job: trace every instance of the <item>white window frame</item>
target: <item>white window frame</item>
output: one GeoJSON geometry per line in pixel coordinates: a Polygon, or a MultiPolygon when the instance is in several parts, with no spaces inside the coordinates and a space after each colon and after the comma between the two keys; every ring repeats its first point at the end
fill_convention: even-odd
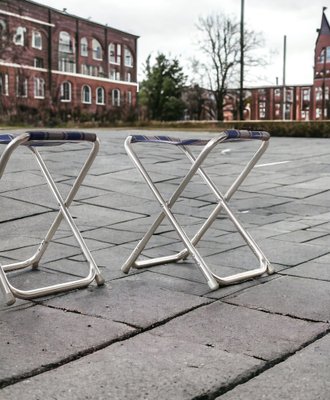
{"type": "Polygon", "coordinates": [[[109,63],[111,64],[120,65],[121,63],[121,44],[117,43],[110,43],[108,48],[109,56],[109,63]]]}
{"type": "Polygon", "coordinates": [[[113,89],[112,92],[112,106],[119,107],[120,107],[120,100],[121,94],[119,89],[113,89]]]}
{"type": "Polygon", "coordinates": [[[28,97],[28,79],[24,77],[24,78],[20,76],[16,76],[16,95],[17,97],[26,98],[28,97]],[[22,93],[19,92],[19,88],[21,84],[23,89],[22,93]]]}
{"type": "Polygon", "coordinates": [[[105,105],[105,91],[103,87],[97,87],[96,90],[96,104],[99,105],[105,105]]]}
{"type": "Polygon", "coordinates": [[[5,73],[1,73],[3,74],[0,74],[1,84],[1,90],[0,95],[3,95],[8,96],[9,94],[9,75],[5,73]]]}
{"type": "Polygon", "coordinates": [[[74,42],[71,36],[68,32],[64,31],[61,31],[59,34],[58,51],[61,53],[74,54],[74,42]]]}
{"type": "Polygon", "coordinates": [[[32,47],[36,49],[42,50],[42,36],[40,32],[34,30],[32,33],[32,47]]]}
{"type": "Polygon", "coordinates": [[[133,59],[133,55],[131,51],[128,47],[125,46],[124,51],[124,65],[127,67],[133,68],[134,64],[133,59]]]}
{"type": "Polygon", "coordinates": [[[83,104],[92,104],[91,87],[88,85],[83,85],[81,91],[81,100],[83,104]],[[85,94],[87,93],[86,90],[88,90],[88,93],[89,99],[86,99],[85,94]]]}
{"type": "Polygon", "coordinates": [[[61,99],[60,97],[61,102],[71,102],[72,100],[72,86],[71,82],[67,81],[63,81],[60,87],[60,93],[61,99]],[[68,94],[67,98],[63,97],[67,94],[68,92],[68,94]],[[64,86],[65,85],[66,85],[68,89],[66,90],[64,86]]]}
{"type": "Polygon", "coordinates": [[[13,41],[16,45],[24,46],[25,41],[25,37],[26,29],[25,27],[20,26],[16,28],[16,33],[14,34],[13,41]]]}
{"type": "Polygon", "coordinates": [[[81,38],[80,43],[80,55],[84,57],[87,57],[88,55],[88,41],[86,37],[82,37],[84,38],[81,38]]]}
{"type": "Polygon", "coordinates": [[[132,103],[132,93],[131,91],[127,91],[127,102],[130,106],[132,103]]]}
{"type": "Polygon", "coordinates": [[[99,61],[103,60],[103,54],[102,56],[103,51],[102,47],[100,43],[97,39],[93,38],[92,41],[92,51],[93,59],[95,60],[99,60],[99,61]]]}
{"type": "Polygon", "coordinates": [[[45,97],[45,81],[44,79],[39,77],[35,77],[34,80],[34,98],[40,99],[44,99],[45,97]]]}

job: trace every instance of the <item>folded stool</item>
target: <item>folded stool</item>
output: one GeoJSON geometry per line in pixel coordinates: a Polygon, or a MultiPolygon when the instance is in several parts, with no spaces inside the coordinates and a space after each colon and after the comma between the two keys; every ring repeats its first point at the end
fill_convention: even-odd
{"type": "Polygon", "coordinates": [[[94,133],[72,132],[60,132],[30,131],[17,136],[9,134],[0,134],[0,144],[6,145],[0,159],[0,178],[3,176],[8,162],[16,149],[20,146],[24,146],[31,151],[45,178],[49,188],[57,203],[59,211],[42,242],[34,255],[26,260],[5,265],[0,265],[0,288],[4,295],[8,305],[13,304],[17,298],[28,299],[83,287],[89,285],[94,279],[98,285],[102,285],[104,280],[87,246],[68,209],[94,160],[97,154],[99,146],[99,142],[97,137],[94,133]],[[89,271],[87,276],[73,281],[61,283],[29,290],[22,290],[13,286],[8,277],[7,272],[25,268],[30,266],[33,268],[37,268],[41,258],[47,249],[49,243],[55,234],[63,218],[67,222],[77,242],[89,265],[89,271]],[[64,201],[38,149],[39,147],[63,145],[70,143],[80,143],[86,142],[91,144],[92,148],[68,194],[64,201]]]}
{"type": "Polygon", "coordinates": [[[133,135],[126,138],[125,145],[126,151],[158,201],[162,210],[145,235],[138,244],[122,267],[123,273],[128,273],[131,267],[142,268],[183,260],[190,255],[200,269],[211,289],[215,290],[221,285],[228,285],[259,276],[265,273],[272,274],[273,269],[269,262],[249,233],[245,230],[232,211],[228,204],[230,199],[248,175],[267,148],[270,136],[266,131],[226,130],[210,140],[198,139],[181,139],[164,136],[152,136],[133,135]],[[200,240],[218,216],[220,211],[224,211],[260,263],[257,268],[224,277],[220,277],[211,270],[195,247],[200,240]],[[191,167],[170,198],[166,200],[155,185],[145,167],[138,156],[133,150],[133,145],[138,144],[166,145],[177,146],[191,162],[191,167]],[[247,141],[259,140],[261,144],[250,160],[224,195],[218,189],[201,166],[212,150],[219,144],[227,142],[247,141]],[[197,173],[217,199],[217,205],[201,227],[191,239],[187,235],[172,212],[172,208],[189,182],[197,173]],[[141,260],[137,260],[147,244],[166,216],[177,233],[184,246],[183,250],[173,255],[141,260]],[[190,151],[189,146],[202,146],[202,149],[197,157],[190,151]]]}

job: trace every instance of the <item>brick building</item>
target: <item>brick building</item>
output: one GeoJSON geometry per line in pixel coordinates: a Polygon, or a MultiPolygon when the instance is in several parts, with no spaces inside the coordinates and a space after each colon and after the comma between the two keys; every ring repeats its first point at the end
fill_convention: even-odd
{"type": "MultiPolygon", "coordinates": [[[[296,120],[301,121],[330,119],[330,104],[329,100],[330,82],[330,27],[326,16],[324,7],[322,14],[321,25],[317,32],[317,36],[314,54],[314,75],[313,84],[308,85],[266,86],[250,88],[245,88],[244,93],[244,119],[249,120],[296,120]]],[[[211,120],[215,118],[214,107],[214,98],[212,92],[200,88],[190,87],[185,94],[184,99],[189,102],[189,106],[186,111],[185,119],[206,119],[211,120]],[[194,103],[189,99],[194,98],[194,103]]],[[[239,89],[229,89],[225,97],[224,112],[224,119],[228,121],[237,119],[239,103],[239,89]]]]}
{"type": "Polygon", "coordinates": [[[61,11],[26,0],[0,0],[0,116],[7,117],[16,114],[34,116],[60,116],[64,119],[71,118],[80,119],[92,117],[110,119],[126,117],[135,110],[137,91],[137,36],[66,13],[65,9],[61,11]]]}

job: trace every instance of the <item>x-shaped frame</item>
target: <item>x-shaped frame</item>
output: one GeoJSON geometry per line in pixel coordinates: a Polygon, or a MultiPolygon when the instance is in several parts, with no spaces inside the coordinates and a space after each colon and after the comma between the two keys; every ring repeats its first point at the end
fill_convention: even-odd
{"type": "Polygon", "coordinates": [[[161,206],[162,210],[122,267],[123,273],[128,273],[131,267],[138,268],[144,268],[186,259],[189,254],[200,269],[211,289],[215,290],[221,285],[228,285],[256,277],[266,273],[270,274],[274,272],[272,266],[250,234],[245,230],[227,203],[246,178],[268,147],[270,135],[266,132],[259,131],[227,130],[212,139],[208,140],[192,139],[184,140],[163,136],[151,136],[133,135],[128,137],[125,142],[125,146],[127,153],[144,179],[161,206]],[[224,277],[220,277],[211,270],[195,247],[215,220],[221,211],[225,212],[253,253],[259,261],[259,267],[254,269],[224,277]],[[136,143],[153,143],[174,145],[180,148],[191,162],[191,167],[169,200],[165,200],[157,188],[132,147],[136,143]],[[228,141],[241,141],[244,140],[260,140],[261,144],[250,160],[224,195],[220,192],[201,166],[209,154],[218,144],[228,141]],[[171,209],[186,187],[197,172],[217,198],[217,205],[192,239],[189,238],[174,215],[171,209]],[[137,260],[147,244],[166,216],[169,220],[185,247],[181,252],[172,255],[144,260],[137,260]],[[187,146],[204,146],[196,158],[187,146]]]}
{"type": "Polygon", "coordinates": [[[8,162],[13,153],[19,146],[23,145],[27,147],[33,154],[59,207],[59,211],[42,242],[40,244],[35,254],[31,257],[25,260],[5,265],[0,265],[0,288],[4,294],[6,303],[10,305],[14,303],[16,298],[29,299],[87,286],[95,279],[97,285],[102,285],[104,280],[87,246],[68,209],[94,160],[97,154],[99,146],[99,142],[97,136],[91,133],[77,132],[54,132],[32,131],[16,136],[5,134],[0,135],[0,144],[7,145],[0,158],[0,178],[2,177],[8,162]],[[6,272],[22,269],[28,267],[37,268],[42,257],[64,218],[67,222],[77,242],[89,265],[89,272],[87,276],[73,281],[61,283],[29,290],[23,290],[16,287],[10,282],[6,272]],[[92,143],[92,148],[65,200],[62,197],[45,163],[38,150],[39,146],[55,146],[67,143],[78,143],[85,141],[92,143]]]}

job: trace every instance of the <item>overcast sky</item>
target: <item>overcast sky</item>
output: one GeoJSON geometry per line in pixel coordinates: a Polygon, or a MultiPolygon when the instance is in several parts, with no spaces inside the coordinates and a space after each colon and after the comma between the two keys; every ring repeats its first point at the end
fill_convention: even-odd
{"type": "MultiPolygon", "coordinates": [[[[61,10],[65,7],[69,13],[100,23],[140,36],[138,43],[138,58],[139,74],[141,78],[142,66],[149,54],[156,55],[159,51],[170,57],[178,57],[183,66],[188,65],[188,59],[198,55],[196,22],[200,16],[204,17],[212,13],[217,14],[222,12],[240,18],[241,0],[95,0],[88,2],[77,0],[33,0],[39,3],[61,10]]],[[[286,34],[287,41],[286,84],[311,84],[313,79],[313,67],[314,47],[317,36],[316,29],[320,27],[323,6],[330,6],[330,1],[322,0],[245,0],[245,22],[248,28],[263,34],[267,53],[271,54],[268,67],[257,70],[246,79],[245,86],[254,85],[276,84],[276,76],[282,84],[283,60],[283,39],[286,34]]],[[[330,20],[330,8],[325,12],[330,20]]]]}

